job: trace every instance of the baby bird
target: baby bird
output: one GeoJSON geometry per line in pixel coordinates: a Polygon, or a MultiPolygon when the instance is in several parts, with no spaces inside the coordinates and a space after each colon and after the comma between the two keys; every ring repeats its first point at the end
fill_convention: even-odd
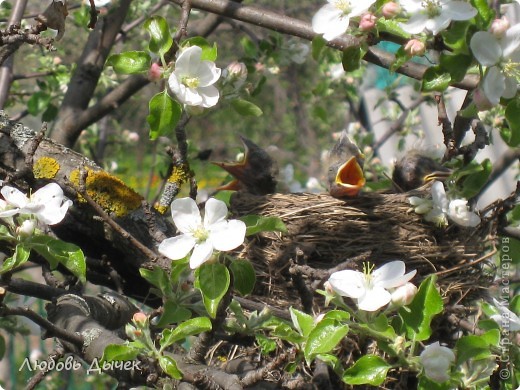
{"type": "Polygon", "coordinates": [[[275,192],[277,183],[276,177],[278,172],[276,163],[266,151],[250,140],[240,135],[245,150],[243,159],[235,162],[211,162],[224,169],[236,179],[226,185],[219,187],[219,190],[244,190],[255,195],[264,195],[275,192]]]}
{"type": "Polygon", "coordinates": [[[354,143],[349,137],[346,130],[343,130],[337,142],[332,148],[330,152],[328,175],[329,194],[336,198],[353,197],[357,196],[366,182],[363,170],[364,161],[365,157],[354,143]]]}
{"type": "Polygon", "coordinates": [[[409,191],[421,187],[431,181],[436,180],[443,180],[451,174],[451,170],[443,166],[431,158],[421,154],[417,151],[413,151],[408,153],[396,163],[393,171],[392,180],[395,186],[402,191],[409,191]]]}

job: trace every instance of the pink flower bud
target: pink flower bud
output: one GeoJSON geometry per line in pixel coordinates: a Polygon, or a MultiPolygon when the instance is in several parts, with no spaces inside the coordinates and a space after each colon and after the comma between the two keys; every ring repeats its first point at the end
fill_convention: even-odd
{"type": "Polygon", "coordinates": [[[426,49],[425,44],[421,41],[417,39],[410,39],[406,44],[404,48],[405,51],[408,55],[413,56],[421,56],[425,53],[426,49]]]}
{"type": "Polygon", "coordinates": [[[135,312],[132,318],[133,322],[137,324],[142,326],[145,325],[148,319],[147,315],[142,312],[135,312]]]}
{"type": "Polygon", "coordinates": [[[407,282],[406,284],[401,286],[397,288],[392,292],[391,297],[391,301],[397,306],[405,306],[411,303],[418,290],[414,284],[407,282]]]}
{"type": "Polygon", "coordinates": [[[53,63],[54,65],[58,65],[62,63],[62,59],[61,58],[56,56],[57,57],[53,57],[53,63]]]}
{"type": "Polygon", "coordinates": [[[383,16],[387,19],[391,19],[398,15],[401,11],[401,8],[399,4],[395,2],[391,1],[386,3],[385,3],[382,8],[382,12],[383,16]]]}
{"type": "Polygon", "coordinates": [[[490,26],[489,32],[493,34],[496,38],[502,38],[507,30],[509,29],[510,25],[509,21],[508,20],[504,15],[503,17],[499,19],[495,19],[492,23],[491,28],[490,26]]]}
{"type": "Polygon", "coordinates": [[[224,71],[226,81],[232,85],[236,88],[240,88],[243,85],[247,78],[248,73],[246,65],[244,63],[236,61],[232,61],[226,68],[225,73],[224,71]]]}
{"type": "Polygon", "coordinates": [[[360,30],[364,31],[368,31],[372,30],[375,26],[377,21],[377,17],[373,14],[369,13],[366,13],[361,16],[361,19],[359,25],[360,30]]]}
{"type": "Polygon", "coordinates": [[[162,68],[156,63],[152,63],[148,72],[148,78],[149,80],[154,82],[160,80],[162,73],[162,68]]]}
{"type": "Polygon", "coordinates": [[[493,105],[487,97],[484,92],[481,88],[477,88],[474,92],[473,96],[473,100],[476,106],[479,111],[486,111],[492,108],[494,106],[493,105]]]}

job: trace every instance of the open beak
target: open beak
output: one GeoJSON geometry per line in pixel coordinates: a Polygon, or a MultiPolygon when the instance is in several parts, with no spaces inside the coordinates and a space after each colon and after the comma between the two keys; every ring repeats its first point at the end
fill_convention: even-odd
{"type": "Polygon", "coordinates": [[[423,180],[424,184],[431,182],[436,180],[443,181],[448,178],[451,174],[451,170],[449,171],[435,171],[425,176],[424,176],[423,180]]]}
{"type": "Polygon", "coordinates": [[[357,196],[361,189],[365,184],[366,182],[362,168],[355,157],[351,157],[349,160],[340,166],[337,172],[334,184],[330,190],[331,195],[335,197],[352,197],[357,196]]]}

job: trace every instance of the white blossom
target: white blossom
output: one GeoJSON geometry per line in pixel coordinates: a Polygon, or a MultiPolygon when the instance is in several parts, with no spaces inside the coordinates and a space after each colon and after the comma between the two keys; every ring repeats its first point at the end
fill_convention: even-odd
{"type": "Polygon", "coordinates": [[[449,370],[451,365],[455,360],[455,354],[451,349],[440,345],[438,341],[427,346],[420,355],[420,361],[423,366],[425,375],[432,380],[440,383],[448,381],[450,378],[449,370]]]}
{"type": "Polygon", "coordinates": [[[400,4],[405,11],[411,14],[410,19],[405,23],[400,24],[403,30],[411,34],[417,34],[426,30],[435,35],[448,27],[452,20],[460,21],[470,19],[477,14],[477,10],[467,2],[454,0],[400,0],[400,4]]]}
{"type": "Polygon", "coordinates": [[[327,0],[327,4],[323,5],[314,16],[312,20],[312,25],[313,31],[319,34],[323,34],[323,38],[328,41],[335,39],[346,32],[350,22],[350,18],[360,16],[368,10],[375,2],[375,0],[357,0],[353,1],[347,0],[327,0]]]}
{"type": "MultiPolygon", "coordinates": [[[[72,203],[72,201],[65,197],[63,191],[59,185],[55,183],[50,183],[41,188],[28,197],[16,188],[8,186],[4,186],[0,191],[4,198],[7,206],[12,208],[6,210],[4,205],[4,211],[0,212],[0,217],[8,217],[16,214],[29,215],[34,215],[39,221],[49,225],[53,225],[59,223],[64,217],[72,203]]],[[[3,207],[0,203],[0,209],[3,207]]]]}
{"type": "Polygon", "coordinates": [[[175,69],[168,79],[168,87],[176,96],[180,102],[189,106],[198,106],[206,108],[211,107],[216,105],[219,99],[219,91],[214,85],[220,77],[221,73],[221,69],[216,67],[214,62],[206,60],[201,60],[202,50],[199,46],[192,46],[182,50],[175,63],[175,69]]]}
{"type": "Polygon", "coordinates": [[[499,313],[491,316],[491,318],[500,325],[500,327],[508,331],[513,332],[520,331],[520,317],[510,310],[505,306],[500,304],[500,302],[493,297],[494,306],[498,309],[499,313]]]}
{"type": "Polygon", "coordinates": [[[351,270],[346,270],[335,272],[331,275],[328,281],[333,290],[339,294],[357,300],[357,305],[359,309],[367,311],[375,311],[389,303],[392,296],[389,290],[405,285],[410,280],[415,276],[416,270],[410,272],[405,275],[405,265],[403,261],[392,261],[373,271],[366,266],[366,269],[362,272],[351,270]]]}
{"type": "Polygon", "coordinates": [[[475,227],[480,224],[481,221],[479,216],[475,213],[469,210],[466,199],[455,199],[449,202],[448,215],[450,219],[459,225],[467,227],[475,227]]]}
{"type": "Polygon", "coordinates": [[[175,199],[171,206],[172,217],[177,229],[182,233],[176,237],[168,238],[161,242],[158,249],[160,253],[173,260],[178,260],[183,258],[193,249],[190,259],[190,268],[196,269],[210,258],[214,250],[227,251],[234,249],[243,243],[246,231],[246,224],[239,220],[226,220],[228,210],[225,202],[212,198],[208,199],[205,206],[205,212],[203,220],[194,199],[189,198],[175,199]]]}

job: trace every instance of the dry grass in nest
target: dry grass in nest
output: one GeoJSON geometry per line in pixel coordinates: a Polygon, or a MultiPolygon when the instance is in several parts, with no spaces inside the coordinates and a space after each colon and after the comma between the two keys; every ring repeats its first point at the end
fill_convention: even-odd
{"type": "Polygon", "coordinates": [[[443,293],[449,302],[454,303],[468,296],[473,297],[489,284],[491,276],[485,272],[483,266],[493,253],[495,233],[489,223],[483,223],[476,228],[461,228],[452,223],[446,228],[438,228],[411,211],[407,199],[411,194],[388,194],[368,193],[354,199],[340,200],[331,197],[327,194],[276,194],[265,196],[256,196],[238,192],[232,196],[231,207],[233,213],[240,216],[251,214],[280,217],[288,228],[288,233],[262,233],[252,240],[242,254],[253,262],[259,278],[256,293],[263,296],[267,302],[272,298],[280,305],[280,300],[286,300],[288,305],[294,305],[298,297],[304,302],[305,289],[310,295],[317,288],[322,288],[324,282],[332,272],[344,269],[362,269],[362,262],[367,261],[377,265],[396,259],[405,261],[408,270],[417,269],[418,274],[413,281],[417,282],[430,275],[436,273],[443,293]]]}

